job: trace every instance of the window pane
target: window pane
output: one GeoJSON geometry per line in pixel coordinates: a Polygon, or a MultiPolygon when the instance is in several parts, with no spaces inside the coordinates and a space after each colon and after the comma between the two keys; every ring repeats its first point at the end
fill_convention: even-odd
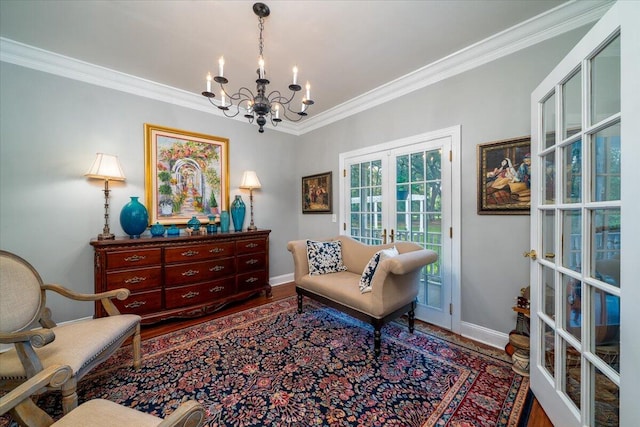
{"type": "Polygon", "coordinates": [[[582,216],[580,210],[567,210],[562,213],[563,216],[562,221],[562,265],[575,271],[581,272],[581,260],[582,254],[581,245],[582,234],[581,230],[582,216]]]}
{"type": "Polygon", "coordinates": [[[555,277],[553,269],[547,267],[543,267],[542,271],[544,283],[543,294],[543,309],[544,313],[548,315],[551,319],[555,318],[555,277]]]}
{"type": "Polygon", "coordinates": [[[593,401],[591,406],[594,408],[594,426],[599,427],[612,426],[616,426],[620,425],[619,414],[619,387],[598,369],[592,366],[595,388],[595,392],[593,395],[593,401]]]}
{"type": "Polygon", "coordinates": [[[543,366],[552,377],[556,376],[555,375],[555,359],[554,361],[555,353],[555,333],[553,329],[548,325],[546,323],[542,323],[544,329],[544,333],[542,335],[543,339],[542,348],[542,354],[544,358],[543,362],[543,366]]]}
{"type": "Polygon", "coordinates": [[[595,338],[596,349],[601,346],[619,347],[620,311],[620,297],[592,287],[593,291],[592,298],[593,304],[591,308],[593,322],[592,329],[592,333],[595,338]]]}
{"type": "Polygon", "coordinates": [[[350,177],[351,187],[359,187],[360,181],[360,165],[355,164],[357,165],[351,165],[350,168],[350,177]]]}
{"type": "Polygon", "coordinates": [[[411,154],[411,182],[424,181],[425,177],[425,156],[424,152],[420,152],[411,154]]]}
{"type": "Polygon", "coordinates": [[[396,183],[405,183],[409,182],[409,155],[403,155],[396,158],[396,183]]]}
{"type": "Polygon", "coordinates": [[[591,60],[591,116],[592,124],[597,123],[621,111],[620,104],[620,77],[621,73],[620,62],[620,37],[618,36],[601,51],[591,60]]]}
{"type": "Polygon", "coordinates": [[[621,196],[621,174],[620,122],[610,127],[606,128],[594,135],[592,157],[593,155],[592,168],[593,177],[592,192],[592,196],[593,201],[603,201],[620,200],[621,196]]]}
{"type": "Polygon", "coordinates": [[[555,204],[555,152],[552,152],[542,157],[542,163],[544,166],[544,173],[542,179],[542,187],[543,195],[542,199],[544,204],[555,204]]]}
{"type": "Polygon", "coordinates": [[[581,364],[580,353],[563,340],[563,346],[566,350],[564,360],[566,368],[565,385],[565,391],[568,396],[575,405],[578,410],[580,409],[581,381],[581,364]]]}
{"type": "Polygon", "coordinates": [[[582,83],[582,79],[580,69],[563,85],[563,138],[567,138],[581,131],[582,105],[581,87],[582,83]]]}
{"type": "Polygon", "coordinates": [[[552,94],[543,104],[542,110],[543,117],[542,119],[544,147],[547,148],[552,146],[556,143],[555,128],[556,107],[555,104],[555,94],[552,94]]]}
{"type": "Polygon", "coordinates": [[[567,308],[565,313],[564,328],[576,338],[580,341],[581,340],[582,318],[581,308],[582,304],[582,284],[580,281],[569,276],[563,275],[562,277],[563,293],[563,301],[567,301],[567,308]]]}
{"type": "Polygon", "coordinates": [[[555,211],[551,210],[547,210],[542,212],[542,245],[544,257],[550,261],[553,261],[553,257],[555,256],[555,211]]]}
{"type": "Polygon", "coordinates": [[[621,244],[620,209],[597,209],[592,211],[591,232],[592,252],[591,257],[592,269],[590,276],[614,286],[620,287],[620,242],[621,244]]]}
{"type": "Polygon", "coordinates": [[[582,160],[582,145],[580,140],[567,146],[563,147],[564,166],[565,175],[564,190],[564,203],[575,203],[581,201],[582,181],[582,168],[581,164],[582,160]]]}

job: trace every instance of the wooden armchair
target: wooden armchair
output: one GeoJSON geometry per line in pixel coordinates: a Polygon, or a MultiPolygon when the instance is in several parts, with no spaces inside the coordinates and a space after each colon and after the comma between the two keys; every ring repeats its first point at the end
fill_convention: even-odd
{"type": "Polygon", "coordinates": [[[63,410],[66,414],[77,406],[76,383],[88,372],[111,356],[129,337],[133,337],[133,367],[140,368],[140,317],[136,315],[120,314],[110,298],[126,299],[130,292],[125,288],[97,294],[79,294],[58,285],[44,284],[39,274],[27,261],[6,251],[0,251],[0,344],[13,344],[14,348],[0,354],[0,390],[11,390],[48,367],[56,365],[69,365],[72,373],[68,381],[57,383],[54,388],[61,390],[63,410]],[[51,318],[51,311],[46,306],[46,290],[55,292],[74,300],[85,301],[101,301],[109,316],[73,322],[58,326],[51,318]]]}
{"type": "Polygon", "coordinates": [[[113,426],[126,427],[167,427],[171,426],[188,427],[196,427],[204,425],[205,415],[204,407],[194,401],[188,401],[183,403],[173,412],[163,420],[152,415],[140,412],[103,399],[95,399],[84,403],[71,411],[56,422],[33,402],[30,396],[44,387],[51,388],[58,388],[70,380],[73,374],[72,369],[68,366],[49,366],[4,396],[0,400],[0,415],[9,412],[16,422],[23,426],[36,427],[52,426],[59,427],[72,427],[76,426],[109,427],[113,426]]]}

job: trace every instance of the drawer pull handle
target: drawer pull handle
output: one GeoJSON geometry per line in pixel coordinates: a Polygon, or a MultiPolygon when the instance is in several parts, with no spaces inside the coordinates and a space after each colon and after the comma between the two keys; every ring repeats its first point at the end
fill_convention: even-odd
{"type": "Polygon", "coordinates": [[[250,243],[244,246],[247,248],[253,248],[258,247],[258,244],[254,243],[250,243]]]}
{"type": "Polygon", "coordinates": [[[140,277],[136,276],[125,280],[124,282],[128,284],[136,284],[142,282],[146,280],[146,277],[140,277]]]}
{"type": "Polygon", "coordinates": [[[182,295],[182,298],[185,299],[190,299],[198,296],[199,294],[199,292],[191,291],[187,293],[182,295]]]}
{"type": "Polygon", "coordinates": [[[212,253],[217,253],[224,252],[224,249],[222,248],[217,247],[210,249],[209,252],[212,253]]]}
{"type": "Polygon", "coordinates": [[[137,308],[146,304],[146,301],[134,301],[134,302],[127,304],[125,304],[125,308],[137,308]]]}
{"type": "Polygon", "coordinates": [[[217,293],[223,291],[225,288],[222,286],[215,286],[217,287],[210,288],[209,291],[211,293],[217,293]]]}
{"type": "Polygon", "coordinates": [[[252,283],[258,281],[258,278],[254,277],[251,277],[244,281],[247,283],[252,283]]]}
{"type": "Polygon", "coordinates": [[[216,272],[224,270],[225,267],[220,265],[217,265],[209,269],[209,271],[214,271],[216,272]]]}
{"type": "Polygon", "coordinates": [[[146,256],[138,255],[131,255],[133,256],[126,257],[124,260],[127,262],[135,262],[140,261],[146,259],[146,256]]]}
{"type": "Polygon", "coordinates": [[[181,254],[182,256],[189,257],[195,256],[199,254],[199,251],[189,250],[185,252],[182,252],[181,254]]]}
{"type": "Polygon", "coordinates": [[[255,259],[251,259],[246,261],[246,264],[252,265],[260,262],[258,261],[260,260],[255,259]]]}
{"type": "Polygon", "coordinates": [[[183,276],[193,276],[199,274],[199,271],[197,270],[189,270],[182,273],[183,276]]]}

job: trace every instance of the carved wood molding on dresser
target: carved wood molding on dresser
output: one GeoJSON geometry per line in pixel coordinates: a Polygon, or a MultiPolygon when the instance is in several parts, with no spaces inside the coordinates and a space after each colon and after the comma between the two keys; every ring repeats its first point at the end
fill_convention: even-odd
{"type": "MultiPolygon", "coordinates": [[[[94,266],[95,293],[124,287],[131,291],[131,295],[124,301],[114,300],[115,304],[122,313],[133,313],[141,315],[143,324],[149,324],[172,318],[201,316],[216,311],[231,302],[247,298],[263,291],[271,298],[271,287],[268,282],[269,276],[269,229],[248,232],[226,233],[192,236],[128,238],[120,237],[113,240],[94,240],[90,242],[95,251],[94,266]]],[[[101,304],[96,303],[96,317],[107,316],[101,304]]]]}

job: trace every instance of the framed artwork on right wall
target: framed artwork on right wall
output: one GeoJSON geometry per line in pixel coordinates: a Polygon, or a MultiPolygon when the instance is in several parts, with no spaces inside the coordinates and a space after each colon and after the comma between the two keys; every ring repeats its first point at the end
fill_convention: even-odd
{"type": "Polygon", "coordinates": [[[478,172],[478,214],[484,215],[491,214],[511,214],[528,215],[530,211],[531,190],[530,185],[530,170],[531,164],[530,151],[531,137],[527,136],[513,139],[499,141],[478,145],[477,150],[478,172]]]}

